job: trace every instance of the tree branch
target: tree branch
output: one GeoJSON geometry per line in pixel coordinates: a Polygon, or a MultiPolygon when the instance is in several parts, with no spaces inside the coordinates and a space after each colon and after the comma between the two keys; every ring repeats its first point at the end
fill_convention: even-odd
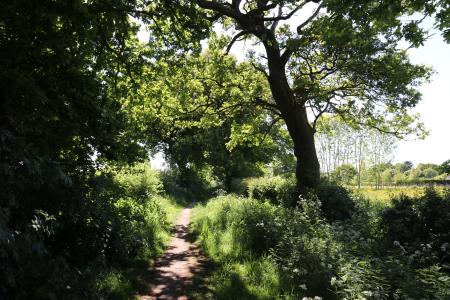
{"type": "Polygon", "coordinates": [[[251,63],[254,68],[259,71],[263,73],[266,77],[267,78],[269,78],[269,74],[260,66],[256,65],[253,61],[251,63]]]}
{"type": "Polygon", "coordinates": [[[219,13],[223,15],[223,16],[227,16],[235,19],[236,20],[240,20],[242,15],[237,8],[221,3],[214,1],[200,0],[196,0],[197,6],[198,4],[201,8],[211,10],[219,13]]]}
{"type": "MultiPolygon", "coordinates": [[[[275,32],[277,25],[278,27],[279,20],[277,20],[273,22],[270,28],[270,31],[275,32]]],[[[277,16],[280,17],[282,15],[282,11],[283,7],[282,3],[280,3],[277,16]]]]}
{"type": "MultiPolygon", "coordinates": [[[[298,6],[286,15],[284,15],[284,16],[279,13],[280,14],[276,17],[262,17],[261,19],[264,21],[274,21],[287,20],[289,19],[297,12],[302,8],[304,7],[304,5],[308,2],[305,2],[298,6]]],[[[281,8],[281,5],[280,6],[281,8]]]]}
{"type": "MultiPolygon", "coordinates": [[[[279,4],[275,3],[270,3],[272,4],[266,5],[258,6],[258,8],[251,10],[247,12],[247,15],[252,16],[256,16],[260,13],[276,8],[276,6],[279,4]]],[[[258,19],[262,19],[264,18],[260,18],[258,19]]]]}
{"type": "Polygon", "coordinates": [[[245,30],[241,31],[233,37],[226,49],[225,54],[228,55],[234,43],[241,37],[247,34],[249,34],[249,32],[245,30]]]}
{"type": "Polygon", "coordinates": [[[270,111],[276,115],[281,117],[281,114],[276,105],[266,101],[260,98],[256,98],[253,102],[257,105],[261,106],[261,107],[270,111]]]}
{"type": "Polygon", "coordinates": [[[261,145],[265,140],[270,131],[276,123],[277,123],[282,119],[280,118],[282,117],[278,116],[274,118],[270,124],[263,137],[259,142],[259,145],[261,145]]]}
{"type": "Polygon", "coordinates": [[[332,97],[329,98],[327,103],[323,109],[319,109],[318,111],[319,111],[317,115],[315,115],[315,119],[314,119],[312,128],[315,130],[316,130],[316,124],[318,120],[324,113],[328,111],[329,105],[330,107],[332,97]]]}
{"type": "Polygon", "coordinates": [[[293,52],[291,49],[287,48],[281,55],[280,60],[281,58],[281,62],[283,66],[286,65],[286,64],[290,58],[292,56],[293,52]]]}
{"type": "Polygon", "coordinates": [[[305,21],[297,27],[297,33],[300,34],[302,29],[307,25],[317,16],[319,12],[322,7],[322,4],[320,4],[312,15],[305,21]]]}

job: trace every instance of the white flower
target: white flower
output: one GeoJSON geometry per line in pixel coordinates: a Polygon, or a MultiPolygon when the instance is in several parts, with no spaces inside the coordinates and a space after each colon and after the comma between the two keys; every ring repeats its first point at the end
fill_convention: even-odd
{"type": "Polygon", "coordinates": [[[364,294],[364,295],[369,297],[372,296],[372,292],[370,291],[363,291],[362,294],[364,294]]]}

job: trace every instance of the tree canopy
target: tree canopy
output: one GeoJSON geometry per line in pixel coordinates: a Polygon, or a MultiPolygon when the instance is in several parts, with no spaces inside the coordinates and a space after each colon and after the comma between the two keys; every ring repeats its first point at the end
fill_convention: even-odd
{"type": "MultiPolygon", "coordinates": [[[[386,2],[370,1],[219,1],[198,0],[187,3],[183,2],[177,3],[180,9],[186,9],[186,15],[179,21],[183,24],[192,15],[192,21],[198,20],[199,14],[203,14],[205,22],[190,28],[206,34],[205,28],[218,22],[226,32],[236,33],[229,37],[230,42],[224,51],[228,53],[234,43],[243,39],[248,39],[264,48],[259,56],[252,48],[248,48],[248,57],[254,68],[265,76],[272,94],[264,101],[277,111],[285,123],[294,145],[294,153],[297,158],[297,175],[299,191],[317,184],[319,176],[319,164],[314,144],[314,135],[316,120],[326,113],[336,114],[349,123],[359,126],[367,126],[399,136],[412,133],[421,135],[424,131],[416,116],[408,114],[408,110],[419,103],[420,95],[416,88],[430,77],[431,72],[427,67],[411,64],[405,51],[398,46],[401,41],[406,41],[412,47],[420,46],[426,40],[426,31],[420,27],[421,19],[415,18],[414,13],[419,13],[424,17],[433,15],[436,19],[436,25],[448,40],[448,5],[442,1],[392,1],[386,2]]],[[[167,42],[167,34],[174,39],[185,36],[185,30],[177,30],[174,22],[164,22],[153,17],[147,18],[143,15],[155,37],[162,36],[162,43],[167,42]]],[[[164,11],[162,3],[154,3],[146,8],[151,11],[164,11]]]]}

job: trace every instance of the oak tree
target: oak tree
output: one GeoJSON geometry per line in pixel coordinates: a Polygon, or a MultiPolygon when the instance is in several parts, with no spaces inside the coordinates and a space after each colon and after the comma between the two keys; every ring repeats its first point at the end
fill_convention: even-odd
{"type": "MultiPolygon", "coordinates": [[[[299,192],[318,183],[320,176],[320,168],[314,143],[315,123],[325,113],[337,114],[343,119],[357,125],[374,127],[382,131],[398,135],[412,133],[417,127],[417,118],[408,114],[408,109],[415,106],[420,100],[420,94],[415,88],[430,76],[430,70],[423,66],[415,65],[409,61],[406,51],[399,48],[400,41],[407,41],[413,47],[421,45],[426,38],[426,31],[419,26],[421,20],[410,17],[416,11],[425,16],[437,16],[437,27],[443,31],[445,38],[449,39],[448,22],[448,4],[443,1],[383,1],[291,0],[236,0],[230,1],[208,0],[185,1],[179,1],[177,6],[187,6],[187,13],[179,17],[183,20],[190,15],[195,5],[205,14],[204,20],[222,24],[223,28],[236,33],[230,40],[226,53],[238,41],[244,38],[252,39],[256,45],[262,46],[264,53],[254,63],[255,68],[265,74],[271,90],[271,97],[265,102],[276,107],[285,123],[293,142],[297,165],[296,174],[299,192]]],[[[158,20],[148,21],[154,29],[158,27],[158,20]]],[[[150,5],[154,10],[156,2],[150,5]]]]}

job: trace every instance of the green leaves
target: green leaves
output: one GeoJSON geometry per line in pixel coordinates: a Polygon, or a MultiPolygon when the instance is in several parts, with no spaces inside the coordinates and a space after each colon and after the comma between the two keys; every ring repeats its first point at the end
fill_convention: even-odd
{"type": "MultiPolygon", "coordinates": [[[[314,26],[306,31],[304,39],[310,42],[294,52],[293,59],[288,65],[289,74],[293,82],[293,89],[300,104],[304,103],[313,111],[315,116],[319,117],[324,113],[331,113],[336,114],[350,123],[379,128],[389,132],[397,132],[399,136],[414,133],[420,136],[424,133],[416,116],[409,115],[407,110],[415,106],[420,100],[421,94],[415,89],[429,79],[432,73],[430,69],[421,65],[415,65],[410,62],[406,52],[395,49],[397,41],[388,38],[380,40],[380,33],[375,26],[363,24],[359,25],[350,20],[340,17],[323,16],[315,21],[314,26]]],[[[405,29],[412,35],[416,35],[418,28],[416,23],[405,29]]],[[[420,38],[417,34],[417,44],[421,42],[420,38]]]]}
{"type": "Polygon", "coordinates": [[[0,3],[0,86],[2,97],[0,108],[0,159],[1,253],[0,262],[7,272],[0,274],[1,294],[8,298],[39,298],[58,297],[63,294],[70,298],[88,298],[81,282],[89,277],[80,270],[88,272],[94,262],[105,259],[103,244],[111,227],[106,218],[112,216],[110,199],[114,190],[105,178],[95,173],[115,161],[123,164],[138,159],[143,153],[130,127],[129,119],[121,109],[114,83],[119,78],[140,73],[136,66],[139,62],[134,51],[137,39],[133,36],[137,28],[129,23],[126,9],[131,3],[127,1],[46,1],[19,1],[0,3]]]}

